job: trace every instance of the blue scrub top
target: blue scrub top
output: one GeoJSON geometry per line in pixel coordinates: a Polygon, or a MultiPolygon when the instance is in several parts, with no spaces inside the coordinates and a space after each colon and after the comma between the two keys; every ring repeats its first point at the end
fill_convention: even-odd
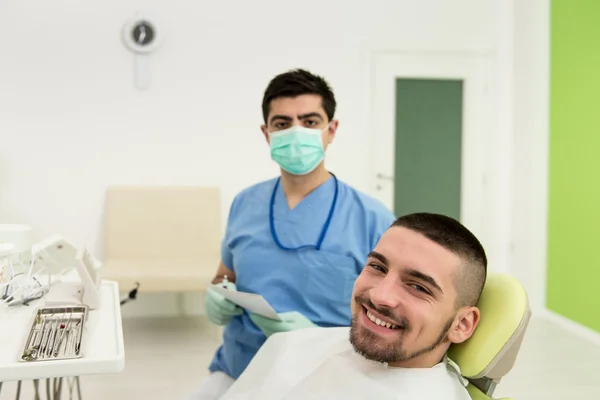
{"type": "MultiPolygon", "coordinates": [[[[284,250],[277,246],[271,233],[269,222],[269,212],[271,196],[277,180],[272,179],[247,188],[236,196],[230,209],[225,236],[222,245],[222,260],[224,265],[235,272],[238,291],[261,294],[278,313],[292,311],[300,312],[314,323],[324,327],[349,326],[351,322],[350,302],[354,282],[366,263],[367,255],[375,246],[381,236],[395,220],[395,216],[380,202],[338,180],[338,199],[329,227],[320,250],[311,247],[298,250],[284,250]]],[[[282,246],[290,248],[316,244],[328,215],[334,196],[336,180],[332,177],[302,200],[294,209],[290,210],[282,186],[278,185],[274,201],[274,223],[277,235],[282,246]]],[[[224,329],[223,344],[217,351],[209,367],[210,372],[223,371],[235,379],[239,377],[266,339],[265,335],[249,318],[248,312],[233,318],[224,329]]]]}

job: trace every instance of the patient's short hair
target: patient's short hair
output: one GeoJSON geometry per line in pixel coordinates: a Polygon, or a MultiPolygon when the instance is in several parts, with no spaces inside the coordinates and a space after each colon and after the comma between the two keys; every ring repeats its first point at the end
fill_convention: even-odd
{"type": "Polygon", "coordinates": [[[474,234],[459,222],[453,218],[443,215],[431,213],[416,213],[399,217],[391,226],[404,227],[421,234],[459,256],[463,261],[463,266],[455,281],[457,293],[457,307],[475,306],[479,300],[487,275],[487,259],[484,248],[474,234]]]}

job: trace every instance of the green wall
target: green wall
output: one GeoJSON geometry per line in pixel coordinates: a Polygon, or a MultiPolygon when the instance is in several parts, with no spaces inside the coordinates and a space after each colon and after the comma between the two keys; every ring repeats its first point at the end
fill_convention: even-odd
{"type": "Polygon", "coordinates": [[[551,28],[550,145],[547,294],[548,309],[600,332],[600,0],[554,0],[551,4],[551,28]]]}

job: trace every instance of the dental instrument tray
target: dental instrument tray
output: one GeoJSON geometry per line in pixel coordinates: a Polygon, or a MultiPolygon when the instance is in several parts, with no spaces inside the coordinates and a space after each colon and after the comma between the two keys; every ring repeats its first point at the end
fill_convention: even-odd
{"type": "Polygon", "coordinates": [[[19,361],[27,362],[76,359],[82,357],[82,342],[85,323],[87,319],[89,307],[82,305],[74,305],[72,306],[63,306],[41,307],[35,310],[23,349],[19,357],[19,361]]]}

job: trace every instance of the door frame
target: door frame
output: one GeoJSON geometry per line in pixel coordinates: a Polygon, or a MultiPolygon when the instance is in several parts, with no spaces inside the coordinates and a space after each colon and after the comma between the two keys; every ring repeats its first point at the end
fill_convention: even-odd
{"type": "Polygon", "coordinates": [[[375,52],[371,54],[370,82],[371,150],[371,190],[377,198],[393,210],[394,189],[393,180],[395,159],[391,150],[395,148],[395,135],[396,79],[401,78],[430,79],[459,79],[463,81],[463,100],[461,162],[461,220],[485,245],[492,236],[491,228],[487,222],[491,214],[485,207],[487,185],[488,165],[492,152],[493,126],[490,126],[491,104],[488,75],[489,59],[487,55],[476,53],[454,52],[375,52]]]}

